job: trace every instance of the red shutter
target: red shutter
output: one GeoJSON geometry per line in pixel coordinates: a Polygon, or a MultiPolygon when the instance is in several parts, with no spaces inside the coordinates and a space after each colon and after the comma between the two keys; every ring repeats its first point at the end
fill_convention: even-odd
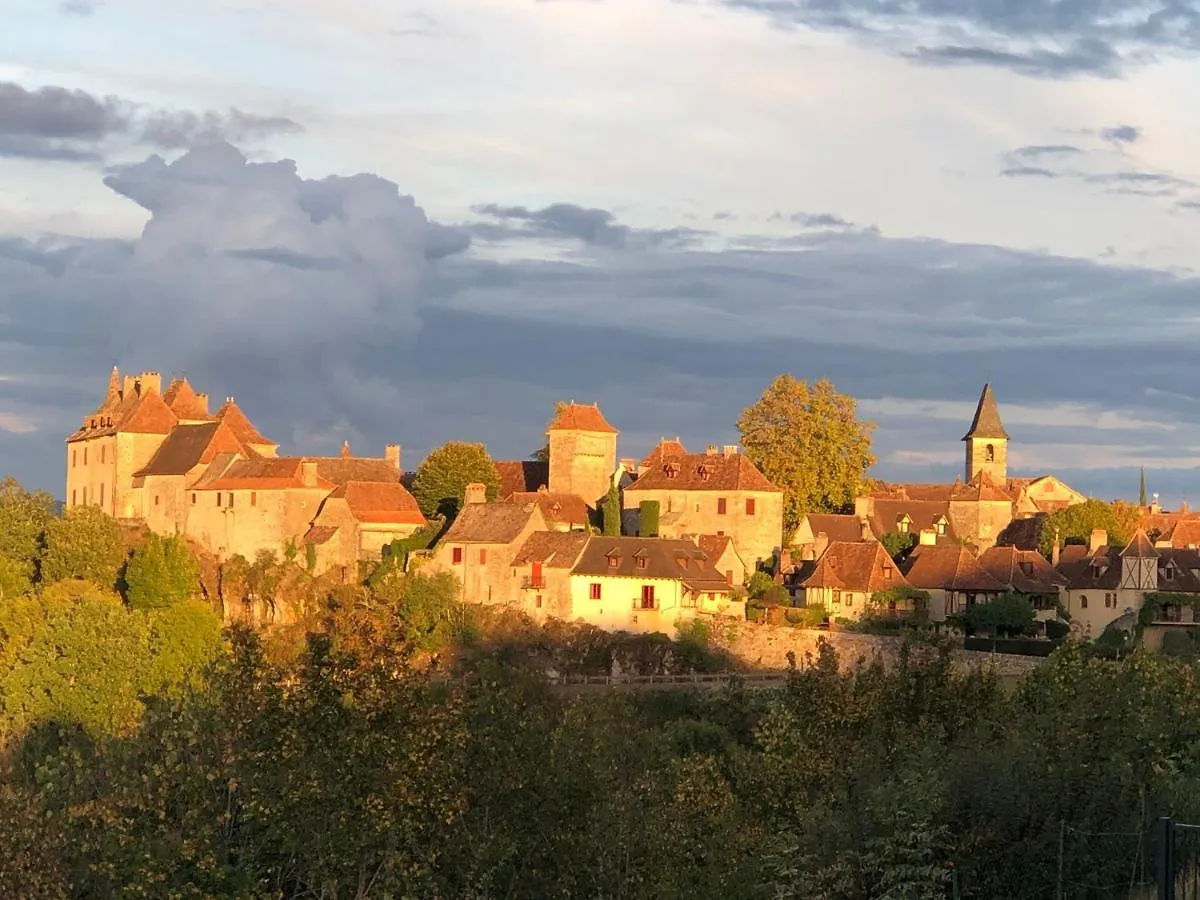
{"type": "Polygon", "coordinates": [[[756,502],[754,498],[747,498],[745,506],[746,515],[751,516],[755,515],[756,502]]]}
{"type": "Polygon", "coordinates": [[[463,548],[459,547],[454,547],[452,550],[452,559],[453,563],[461,563],[463,560],[463,548]]]}
{"type": "Polygon", "coordinates": [[[542,561],[534,561],[531,565],[531,582],[536,587],[540,587],[542,584],[542,561]]]}
{"type": "Polygon", "coordinates": [[[726,514],[727,510],[727,502],[726,498],[718,498],[717,503],[717,513],[721,515],[726,514]]]}

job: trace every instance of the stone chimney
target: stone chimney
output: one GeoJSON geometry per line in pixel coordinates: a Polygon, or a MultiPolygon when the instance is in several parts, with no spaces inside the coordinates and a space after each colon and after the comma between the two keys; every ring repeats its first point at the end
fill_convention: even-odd
{"type": "Polygon", "coordinates": [[[136,387],[136,378],[132,375],[127,374],[123,377],[122,386],[122,397],[128,397],[134,394],[136,387]]]}
{"type": "Polygon", "coordinates": [[[829,543],[829,539],[827,533],[822,531],[816,534],[813,544],[813,559],[820,559],[828,547],[829,543]]]}
{"type": "Polygon", "coordinates": [[[918,539],[918,544],[922,546],[935,546],[937,542],[937,537],[936,532],[931,529],[924,529],[919,532],[918,539]]]}
{"type": "Polygon", "coordinates": [[[469,505],[474,504],[482,504],[486,502],[486,484],[476,482],[467,485],[465,491],[465,504],[469,505]]]}
{"type": "Polygon", "coordinates": [[[860,541],[867,542],[874,540],[874,536],[868,517],[860,517],[860,541]]]}
{"type": "Polygon", "coordinates": [[[619,462],[620,468],[626,472],[632,474],[636,473],[638,465],[637,461],[633,458],[622,458],[619,462]]]}
{"type": "Polygon", "coordinates": [[[716,445],[708,445],[706,449],[706,456],[715,456],[719,453],[716,445]]]}
{"type": "Polygon", "coordinates": [[[318,465],[316,461],[305,460],[301,462],[301,479],[303,487],[316,487],[318,476],[317,469],[318,465]]]}
{"type": "Polygon", "coordinates": [[[726,457],[731,457],[737,455],[738,451],[738,445],[725,445],[723,449],[723,455],[726,457]]]}
{"type": "Polygon", "coordinates": [[[402,472],[401,461],[401,446],[398,444],[389,444],[385,446],[385,452],[384,456],[387,462],[393,465],[398,472],[402,472]]]}
{"type": "Polygon", "coordinates": [[[1093,553],[1102,548],[1108,546],[1108,539],[1107,530],[1100,528],[1092,529],[1089,542],[1089,552],[1093,553]]]}

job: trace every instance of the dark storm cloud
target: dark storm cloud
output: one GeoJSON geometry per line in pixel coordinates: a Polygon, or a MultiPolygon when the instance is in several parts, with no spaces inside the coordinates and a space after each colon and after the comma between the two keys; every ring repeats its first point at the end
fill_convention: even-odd
{"type": "MultiPolygon", "coordinates": [[[[824,376],[865,401],[901,404],[877,435],[882,475],[953,478],[958,462],[904,463],[913,450],[957,454],[964,423],[921,412],[930,401],[970,404],[988,379],[1009,407],[1068,404],[1173,424],[1180,432],[1143,429],[1147,453],[1200,444],[1200,403],[1185,386],[1199,382],[1197,282],[1163,273],[972,245],[887,238],[857,229],[809,230],[769,249],[652,247],[639,230],[601,212],[495,207],[495,224],[599,248],[566,261],[486,260],[471,256],[464,233],[434,223],[392,183],[372,175],[305,180],[290,162],[251,164],[231,146],[210,145],[169,164],[156,157],[112,172],[107,184],[151,213],[137,241],[0,238],[0,468],[61,491],[61,439],[101,396],[109,366],[184,374],[215,398],[234,394],[260,427],[292,452],[333,452],[348,438],[357,453],[379,453],[386,442],[401,442],[409,467],[445,439],[484,440],[497,457],[523,457],[537,447],[554,400],[598,401],[622,433],[622,454],[640,456],[661,434],[680,435],[692,447],[734,442],[737,415],[780,371],[811,379],[824,376]],[[623,244],[605,230],[628,228],[623,244]]],[[[1073,425],[1022,425],[1009,428],[1026,446],[1079,468],[1080,487],[1109,490],[1081,467],[1138,454],[1127,430],[1098,431],[1073,425]]]]}
{"type": "Polygon", "coordinates": [[[555,203],[539,209],[490,203],[475,206],[472,211],[497,221],[480,223],[470,226],[473,233],[484,240],[495,241],[517,238],[574,239],[593,246],[620,249],[634,244],[653,247],[679,247],[691,245],[702,239],[708,232],[682,227],[667,229],[634,229],[618,222],[614,214],[608,210],[584,207],[570,203],[555,203]]]}
{"type": "Polygon", "coordinates": [[[1200,48],[1200,14],[1196,0],[1080,0],[1066,3],[1059,0],[965,0],[956,3],[943,0],[718,0],[722,5],[766,16],[778,24],[849,33],[864,42],[925,64],[989,66],[1039,78],[1118,75],[1128,66],[1153,60],[1157,55],[1171,53],[1194,55],[1200,48]]]}
{"type": "Polygon", "coordinates": [[[234,109],[223,112],[155,109],[113,96],[99,97],[84,91],[52,86],[29,89],[13,82],[0,81],[0,156],[66,161],[100,161],[111,146],[139,145],[167,149],[181,149],[202,143],[226,140],[246,142],[302,130],[300,124],[281,116],[263,116],[234,109]]]}

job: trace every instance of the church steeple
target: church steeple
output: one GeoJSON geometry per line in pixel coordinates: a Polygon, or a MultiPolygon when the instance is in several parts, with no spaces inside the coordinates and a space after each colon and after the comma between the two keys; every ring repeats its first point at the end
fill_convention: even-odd
{"type": "Polygon", "coordinates": [[[985,472],[1000,486],[1005,486],[1007,479],[1007,442],[1009,437],[1002,423],[997,404],[990,384],[985,384],[970,428],[962,440],[966,443],[966,477],[969,482],[985,472]]]}

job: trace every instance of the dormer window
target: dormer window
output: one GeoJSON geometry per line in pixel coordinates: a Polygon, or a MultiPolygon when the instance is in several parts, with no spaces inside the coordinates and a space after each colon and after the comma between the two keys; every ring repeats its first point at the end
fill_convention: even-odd
{"type": "Polygon", "coordinates": [[[893,574],[893,569],[892,565],[885,563],[882,568],[882,574],[885,579],[891,579],[893,574]]]}
{"type": "Polygon", "coordinates": [[[912,522],[911,517],[907,514],[905,514],[897,520],[897,529],[899,533],[904,534],[909,533],[910,527],[912,522]]]}
{"type": "Polygon", "coordinates": [[[943,517],[939,516],[938,518],[934,523],[934,530],[937,535],[945,535],[947,530],[947,520],[943,517]]]}
{"type": "Polygon", "coordinates": [[[647,569],[647,559],[644,557],[639,557],[636,561],[636,565],[638,569],[647,569]]]}
{"type": "Polygon", "coordinates": [[[701,465],[698,470],[701,481],[708,481],[711,476],[711,468],[706,465],[701,465]]]}
{"type": "Polygon", "coordinates": [[[615,549],[606,554],[609,568],[615,568],[619,566],[620,560],[620,555],[619,550],[615,549]]]}
{"type": "Polygon", "coordinates": [[[669,462],[664,465],[664,471],[667,478],[674,479],[678,474],[680,467],[678,463],[673,462],[669,462]]]}

